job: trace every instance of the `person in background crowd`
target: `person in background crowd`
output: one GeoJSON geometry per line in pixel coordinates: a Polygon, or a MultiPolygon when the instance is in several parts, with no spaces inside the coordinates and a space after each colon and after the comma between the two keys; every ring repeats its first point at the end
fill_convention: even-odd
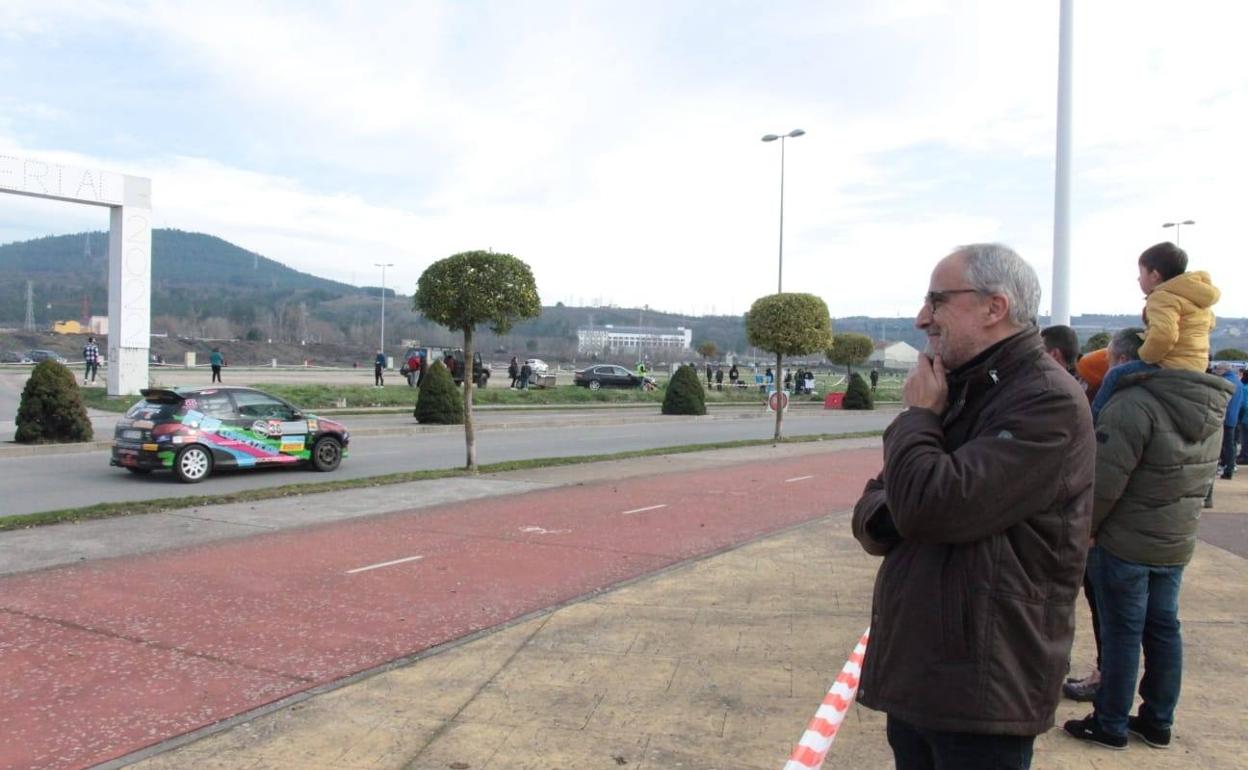
{"type": "Polygon", "coordinates": [[[384,373],[387,363],[386,357],[383,351],[379,349],[375,357],[374,366],[375,383],[374,387],[384,387],[384,373]]]}
{"type": "Polygon", "coordinates": [[[729,376],[730,388],[735,389],[740,376],[738,368],[734,360],[734,362],[730,368],[728,376],[729,376]]]}
{"type": "Polygon", "coordinates": [[[1225,379],[1234,387],[1234,393],[1230,400],[1223,418],[1223,432],[1218,471],[1218,475],[1225,480],[1232,480],[1236,467],[1237,454],[1236,449],[1236,434],[1240,419],[1240,413],[1244,399],[1244,387],[1235,373],[1227,364],[1220,362],[1214,366],[1213,374],[1225,379]]]}
{"type": "Polygon", "coordinates": [[[83,351],[84,362],[85,366],[84,377],[84,385],[89,381],[95,382],[98,370],[99,354],[99,348],[93,336],[89,336],[83,351]]]}
{"type": "Polygon", "coordinates": [[[1073,639],[1074,609],[1089,541],[1095,440],[1087,401],[1078,385],[1044,350],[1035,323],[1041,291],[1035,271],[1010,249],[995,243],[960,247],[936,265],[915,325],[927,335],[928,347],[902,386],[903,409],[884,432],[884,470],[867,484],[852,514],[853,534],[868,553],[884,557],[875,580],[870,639],[862,666],[859,703],[887,714],[886,731],[898,770],[1030,768],[1035,737],[1052,726],[1073,639]]]}
{"type": "Polygon", "coordinates": [[[222,383],[221,374],[221,370],[224,363],[224,358],[218,348],[213,347],[210,356],[210,362],[212,377],[211,382],[218,383],[222,383]]]}
{"type": "Polygon", "coordinates": [[[1087,395],[1090,402],[1094,400],[1101,386],[1105,376],[1109,368],[1107,348],[1102,348],[1082,355],[1076,365],[1077,376],[1084,386],[1087,395]]]}
{"type": "Polygon", "coordinates": [[[1245,393],[1241,403],[1239,419],[1239,439],[1240,445],[1237,457],[1237,462],[1243,464],[1248,464],[1248,367],[1241,372],[1240,380],[1241,384],[1245,389],[1245,393]]]}
{"type": "Polygon", "coordinates": [[[532,367],[527,360],[520,368],[518,386],[520,390],[527,390],[533,373],[532,367]]]}
{"type": "Polygon", "coordinates": [[[1079,357],[1079,346],[1077,334],[1071,327],[1064,325],[1055,325],[1047,327],[1041,331],[1041,337],[1046,351],[1055,361],[1072,375],[1077,377],[1076,365],[1079,357]]]}
{"type": "Polygon", "coordinates": [[[715,372],[715,376],[716,390],[721,391],[723,390],[722,384],[723,386],[724,373],[721,366],[717,366],[715,372]]]}
{"type": "Polygon", "coordinates": [[[874,393],[876,392],[880,375],[878,369],[872,368],[869,375],[871,392],[874,393]]]}
{"type": "MultiPolygon", "coordinates": [[[[1065,722],[1062,728],[1072,737],[1111,749],[1126,749],[1129,731],[1154,747],[1168,747],[1182,679],[1182,648],[1178,604],[1182,574],[1195,549],[1200,501],[1216,466],[1221,442],[1221,425],[1236,383],[1185,369],[1146,368],[1122,375],[1102,410],[1096,426],[1095,476],[1092,535],[1096,542],[1088,554],[1088,570],[1095,586],[1101,642],[1101,679],[1091,715],[1065,722]],[[1145,671],[1138,688],[1142,701],[1136,716],[1130,716],[1142,647],[1145,671]]],[[[1110,366],[1121,367],[1137,359],[1145,344],[1142,328],[1116,332],[1109,347],[1110,366]]]]}
{"type": "Polygon", "coordinates": [[[514,389],[517,385],[517,381],[520,375],[520,366],[516,356],[512,356],[509,363],[508,370],[508,374],[510,378],[510,388],[514,389]]]}

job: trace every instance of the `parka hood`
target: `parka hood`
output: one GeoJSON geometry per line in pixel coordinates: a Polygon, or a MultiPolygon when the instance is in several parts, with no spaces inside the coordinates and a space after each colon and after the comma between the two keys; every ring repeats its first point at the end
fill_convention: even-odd
{"type": "Polygon", "coordinates": [[[1213,285],[1209,273],[1205,271],[1191,271],[1179,275],[1158,285],[1154,291],[1167,291],[1188,300],[1201,309],[1208,309],[1220,300],[1220,290],[1213,285]]]}
{"type": "Polygon", "coordinates": [[[1155,397],[1172,418],[1179,433],[1186,441],[1201,442],[1214,433],[1221,433],[1226,408],[1234,392],[1234,385],[1222,377],[1181,369],[1160,369],[1125,376],[1118,390],[1131,386],[1142,387],[1155,397]]]}

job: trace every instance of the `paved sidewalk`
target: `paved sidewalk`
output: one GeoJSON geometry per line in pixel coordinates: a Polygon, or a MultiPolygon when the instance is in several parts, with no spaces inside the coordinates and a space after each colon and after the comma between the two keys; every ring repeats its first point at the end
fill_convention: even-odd
{"type": "MultiPolygon", "coordinates": [[[[138,763],[143,770],[296,768],[305,769],[593,770],[599,768],[758,770],[779,768],[867,622],[872,582],[878,560],[863,554],[849,534],[847,512],[841,511],[793,529],[477,636],[383,673],[231,723],[231,727],[138,763]]],[[[1248,700],[1248,569],[1243,556],[1201,541],[1184,581],[1185,685],[1171,750],[1158,752],[1133,739],[1127,752],[1112,752],[1076,742],[1056,729],[1038,739],[1034,768],[1243,768],[1248,744],[1243,704],[1248,700]]],[[[881,715],[853,706],[825,767],[870,768],[892,766],[881,715]]],[[[1248,475],[1219,484],[1213,518],[1222,531],[1243,533],[1248,509],[1248,475]]],[[[1083,674],[1094,656],[1086,609],[1081,612],[1072,669],[1083,674]]],[[[1089,706],[1063,701],[1057,721],[1085,715],[1089,706]]]]}

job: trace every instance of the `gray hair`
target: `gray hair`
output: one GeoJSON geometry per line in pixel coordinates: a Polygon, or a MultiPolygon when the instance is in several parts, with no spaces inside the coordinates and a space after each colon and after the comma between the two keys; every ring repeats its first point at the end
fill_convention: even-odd
{"type": "Polygon", "coordinates": [[[980,292],[1005,294],[1009,301],[1009,319],[1014,326],[1021,327],[1036,324],[1041,293],[1040,283],[1034,269],[1015,252],[1003,244],[973,244],[959,247],[954,253],[962,255],[965,260],[965,275],[968,282],[980,292]]]}
{"type": "Polygon", "coordinates": [[[1109,346],[1109,354],[1111,361],[1119,357],[1125,357],[1129,360],[1139,360],[1139,351],[1144,341],[1145,329],[1138,327],[1129,327],[1116,332],[1111,339],[1109,346]]]}

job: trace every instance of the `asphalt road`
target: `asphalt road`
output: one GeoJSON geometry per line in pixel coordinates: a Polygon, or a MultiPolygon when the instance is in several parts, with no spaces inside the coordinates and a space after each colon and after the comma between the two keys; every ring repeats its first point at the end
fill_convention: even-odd
{"type": "MultiPolygon", "coordinates": [[[[108,451],[0,459],[1,515],[12,515],[83,506],[101,502],[116,502],[230,492],[304,482],[366,477],[406,471],[462,467],[465,461],[464,434],[457,430],[440,433],[352,437],[349,456],[338,470],[329,475],[301,469],[267,469],[216,474],[198,485],[179,484],[168,472],[139,477],[109,465],[108,451]]],[[[661,422],[627,422],[617,425],[540,427],[540,423],[556,416],[527,415],[538,427],[478,431],[477,438],[478,463],[560,456],[578,456],[691,444],[769,438],[773,432],[772,419],[760,410],[755,417],[732,419],[668,418],[661,422]]],[[[860,413],[816,410],[812,413],[792,412],[786,416],[784,435],[841,434],[884,429],[894,412],[860,413]]],[[[410,426],[412,418],[400,415],[344,418],[350,429],[389,421],[410,426]]]]}

